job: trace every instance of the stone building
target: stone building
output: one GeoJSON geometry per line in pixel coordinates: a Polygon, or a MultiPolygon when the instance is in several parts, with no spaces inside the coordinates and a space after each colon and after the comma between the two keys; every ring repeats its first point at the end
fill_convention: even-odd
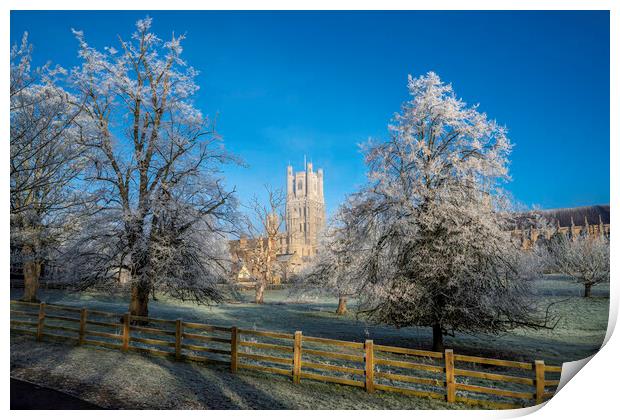
{"type": "Polygon", "coordinates": [[[317,252],[319,236],[325,225],[325,205],[323,189],[324,174],[322,168],[313,173],[313,163],[307,163],[303,171],[294,173],[291,164],[287,168],[286,222],[286,242],[281,244],[281,249],[289,254],[296,254],[306,261],[312,258],[317,252]]]}
{"type": "Polygon", "coordinates": [[[569,238],[574,238],[578,236],[596,237],[601,236],[610,237],[610,205],[598,205],[531,212],[517,217],[517,223],[511,231],[512,237],[521,243],[522,249],[529,249],[537,243],[548,241],[555,235],[563,235],[569,238]],[[535,216],[546,221],[547,226],[541,227],[534,222],[535,216]]]}
{"type": "MultiPolygon", "coordinates": [[[[322,168],[314,172],[312,163],[306,163],[303,171],[294,172],[292,166],[288,164],[286,179],[287,185],[285,211],[285,230],[278,235],[277,239],[275,260],[277,265],[277,273],[274,277],[274,284],[290,281],[290,277],[310,262],[317,251],[320,235],[325,225],[326,218],[323,185],[324,174],[322,168]]],[[[232,271],[233,281],[250,287],[253,283],[252,277],[256,275],[251,256],[253,247],[265,246],[266,238],[251,239],[243,238],[235,241],[230,241],[229,247],[233,265],[232,271]]]]}

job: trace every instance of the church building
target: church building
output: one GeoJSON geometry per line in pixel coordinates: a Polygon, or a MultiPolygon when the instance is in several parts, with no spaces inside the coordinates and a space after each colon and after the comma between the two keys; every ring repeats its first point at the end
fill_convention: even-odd
{"type": "Polygon", "coordinates": [[[313,163],[307,163],[303,171],[294,173],[291,164],[287,168],[286,222],[285,240],[280,243],[281,253],[296,254],[304,260],[308,260],[317,253],[319,236],[325,225],[325,204],[323,190],[323,182],[324,176],[322,168],[313,173],[313,163]]]}
{"type": "MultiPolygon", "coordinates": [[[[325,226],[326,218],[323,184],[324,176],[323,170],[319,169],[314,173],[312,162],[306,163],[303,171],[294,172],[294,168],[288,164],[286,178],[285,230],[277,237],[277,249],[275,257],[278,265],[278,275],[274,278],[275,283],[287,282],[291,275],[299,271],[302,267],[310,262],[318,249],[320,235],[325,226]]],[[[253,270],[248,251],[254,246],[260,246],[260,238],[253,240],[244,239],[231,241],[229,245],[233,264],[233,281],[250,286],[253,270]]]]}

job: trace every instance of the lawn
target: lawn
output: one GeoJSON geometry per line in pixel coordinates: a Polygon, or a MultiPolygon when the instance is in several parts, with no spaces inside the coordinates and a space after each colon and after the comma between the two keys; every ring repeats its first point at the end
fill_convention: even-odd
{"type": "Polygon", "coordinates": [[[439,409],[471,408],[460,404],[451,405],[439,400],[412,397],[398,394],[379,392],[370,395],[361,389],[347,386],[310,381],[303,381],[301,385],[294,385],[289,378],[249,371],[237,374],[230,373],[228,368],[197,363],[179,363],[167,358],[146,356],[93,347],[79,347],[53,342],[35,342],[33,337],[11,334],[11,376],[60,390],[105,408],[124,409],[439,409]]]}
{"type": "MultiPolygon", "coordinates": [[[[11,334],[11,376],[59,389],[101,406],[113,408],[192,408],[365,409],[421,409],[468,408],[460,405],[448,405],[442,401],[382,392],[369,394],[358,388],[305,380],[294,386],[289,378],[249,371],[234,375],[225,367],[206,366],[199,363],[178,363],[170,359],[89,347],[79,347],[47,341],[37,342],[30,337],[11,334]]],[[[267,291],[264,305],[252,304],[252,291],[241,292],[234,301],[212,306],[201,306],[163,298],[150,303],[150,316],[253,329],[289,332],[302,329],[304,335],[358,341],[370,338],[379,344],[428,349],[431,343],[430,329],[418,327],[398,329],[384,325],[372,325],[356,317],[353,311],[344,316],[336,316],[337,299],[321,298],[309,299],[292,296],[287,290],[267,291]]],[[[543,359],[550,365],[587,357],[598,350],[605,336],[609,306],[609,286],[605,285],[594,289],[594,297],[587,299],[580,297],[581,288],[562,276],[548,276],[536,282],[536,299],[541,309],[552,303],[551,311],[561,319],[555,329],[535,331],[519,329],[497,336],[460,333],[446,339],[446,345],[458,353],[527,361],[543,359]]],[[[70,293],[58,290],[42,290],[39,297],[46,302],[122,313],[127,310],[128,302],[126,296],[114,296],[93,292],[70,293]]],[[[11,298],[18,299],[22,290],[11,290],[11,298]]],[[[469,382],[484,386],[489,384],[469,382]]]]}
{"type": "MultiPolygon", "coordinates": [[[[374,325],[356,317],[353,312],[340,317],[334,313],[338,301],[329,298],[301,299],[293,296],[286,290],[266,291],[265,305],[252,304],[252,291],[242,292],[237,301],[211,306],[202,306],[163,298],[150,302],[150,315],[154,317],[188,320],[212,324],[264,330],[291,332],[300,330],[306,335],[354,341],[362,341],[369,338],[380,344],[429,349],[431,344],[431,330],[423,327],[414,327],[398,329],[384,325],[374,325]]],[[[593,297],[588,299],[580,297],[582,289],[564,276],[548,276],[536,282],[537,303],[542,309],[552,302],[551,312],[561,318],[555,329],[537,331],[518,329],[496,336],[481,334],[456,333],[454,337],[446,337],[446,346],[460,353],[529,361],[542,358],[549,364],[556,364],[588,357],[600,348],[606,332],[609,307],[609,285],[601,285],[593,289],[593,297]]],[[[122,296],[110,296],[99,293],[72,293],[56,290],[42,290],[40,296],[44,302],[88,307],[108,311],[126,312],[129,300],[122,296]]],[[[20,297],[21,290],[11,290],[11,298],[20,297]]]]}

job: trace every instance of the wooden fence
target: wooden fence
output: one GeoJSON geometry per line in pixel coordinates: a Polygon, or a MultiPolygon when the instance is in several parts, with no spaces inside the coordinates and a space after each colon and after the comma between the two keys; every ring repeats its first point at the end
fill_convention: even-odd
{"type": "Polygon", "coordinates": [[[42,303],[38,304],[11,301],[11,331],[33,335],[39,340],[45,338],[73,340],[79,345],[93,345],[128,351],[137,351],[184,360],[227,365],[234,374],[240,370],[252,370],[289,377],[298,385],[302,379],[334,383],[362,388],[371,393],[376,391],[393,392],[419,397],[427,397],[497,409],[518,408],[539,404],[553,396],[559,382],[561,367],[546,365],[541,359],[531,362],[511,361],[455,354],[448,348],[444,353],[375,344],[371,339],[363,343],[305,336],[299,330],[293,334],[209,325],[200,323],[138,316],[42,303]]]}

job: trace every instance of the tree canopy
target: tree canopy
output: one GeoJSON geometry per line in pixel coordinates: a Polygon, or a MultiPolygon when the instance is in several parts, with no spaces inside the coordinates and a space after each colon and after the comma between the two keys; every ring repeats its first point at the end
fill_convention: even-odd
{"type": "Polygon", "coordinates": [[[361,310],[372,320],[401,327],[416,325],[433,327],[434,349],[443,348],[443,335],[452,331],[478,331],[495,333],[518,325],[536,327],[543,326],[534,315],[529,289],[527,262],[504,227],[509,203],[500,186],[508,179],[508,157],[512,148],[505,128],[456,97],[451,85],[442,82],[434,72],[416,78],[410,77],[408,85],[410,97],[389,126],[390,138],[386,141],[371,141],[363,146],[368,172],[368,183],[342,206],[338,214],[342,234],[355,246],[351,248],[353,258],[332,258],[333,264],[343,264],[337,270],[346,272],[343,277],[358,280],[361,310]]]}

